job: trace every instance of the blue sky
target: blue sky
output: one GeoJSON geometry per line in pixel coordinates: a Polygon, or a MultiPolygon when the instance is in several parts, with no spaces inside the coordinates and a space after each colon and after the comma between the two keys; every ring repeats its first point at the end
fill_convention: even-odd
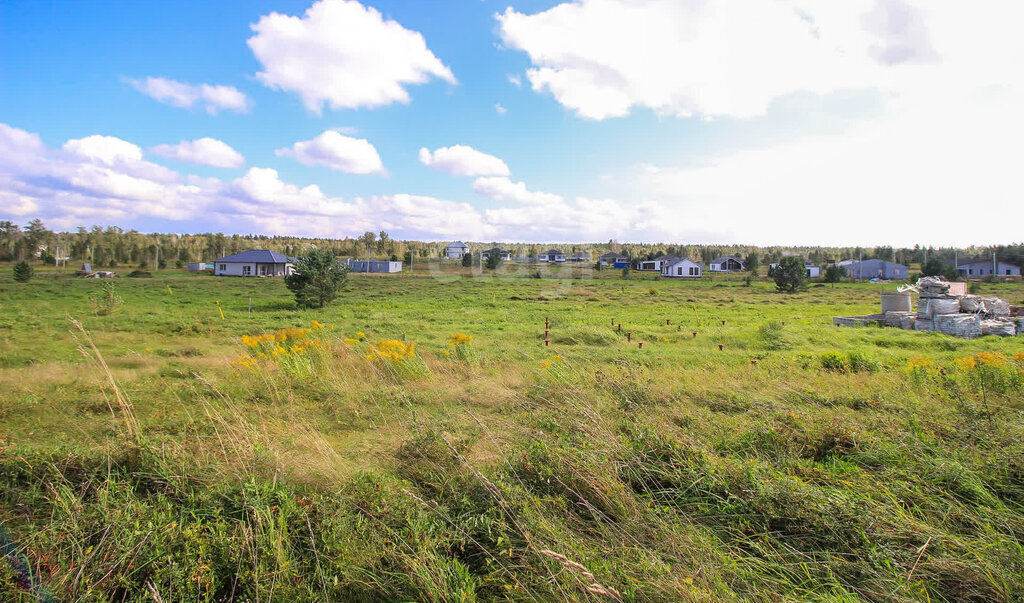
{"type": "Polygon", "coordinates": [[[838,6],[801,0],[774,2],[689,2],[681,0],[439,1],[54,2],[9,0],[0,6],[0,218],[22,222],[37,216],[57,228],[112,224],[149,231],[291,234],[343,237],[383,228],[402,238],[562,242],[603,240],[767,244],[976,244],[1019,241],[1023,208],[1015,149],[1024,131],[1020,114],[1022,45],[1012,26],[1022,14],[1018,4],[855,0],[838,6]],[[949,220],[948,213],[979,205],[999,210],[1001,220],[949,220]]]}

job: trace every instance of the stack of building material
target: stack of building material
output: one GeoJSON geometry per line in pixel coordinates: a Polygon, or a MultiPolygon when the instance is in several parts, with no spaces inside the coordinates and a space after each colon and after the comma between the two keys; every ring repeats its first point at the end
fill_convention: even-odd
{"type": "Polygon", "coordinates": [[[966,313],[984,314],[986,312],[986,308],[984,300],[982,297],[975,295],[967,295],[961,298],[961,312],[966,313]]]}
{"type": "MultiPolygon", "coordinates": [[[[934,277],[924,277],[916,285],[920,295],[918,302],[918,318],[914,325],[915,330],[933,330],[946,334],[968,339],[982,336],[981,321],[979,314],[964,311],[964,296],[951,292],[950,283],[934,277]]],[[[966,307],[974,307],[975,311],[980,303],[973,300],[966,307]]]]}
{"type": "Polygon", "coordinates": [[[934,323],[935,330],[944,334],[955,336],[961,338],[971,339],[979,337],[983,334],[982,321],[978,315],[970,314],[957,313],[955,314],[945,314],[936,316],[934,323]]]}
{"type": "Polygon", "coordinates": [[[939,277],[923,277],[915,287],[920,296],[917,305],[917,312],[908,312],[910,305],[909,291],[904,290],[895,293],[887,292],[882,294],[882,314],[878,314],[856,317],[837,317],[833,318],[835,325],[879,324],[921,331],[936,331],[957,337],[971,339],[985,335],[1008,336],[1024,334],[1024,309],[1013,306],[1006,300],[995,298],[985,298],[975,295],[966,295],[966,283],[949,283],[939,277]]]}
{"type": "Polygon", "coordinates": [[[1013,322],[1006,320],[990,319],[981,321],[981,331],[983,335],[1010,336],[1016,335],[1018,326],[1013,322]]]}
{"type": "Polygon", "coordinates": [[[986,314],[992,317],[1010,317],[1010,305],[1007,300],[996,298],[984,298],[986,310],[986,314]]]}

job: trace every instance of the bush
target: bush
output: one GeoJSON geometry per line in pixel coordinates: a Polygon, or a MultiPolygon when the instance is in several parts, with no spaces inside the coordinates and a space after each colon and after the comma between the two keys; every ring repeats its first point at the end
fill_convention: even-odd
{"type": "Polygon", "coordinates": [[[13,277],[16,282],[26,282],[30,280],[34,273],[34,268],[25,261],[20,261],[13,268],[13,277]]]}
{"type": "Polygon", "coordinates": [[[833,372],[846,373],[850,372],[850,367],[848,359],[844,354],[837,352],[824,352],[820,358],[821,366],[824,370],[833,372]]]}
{"type": "Polygon", "coordinates": [[[846,276],[846,268],[835,264],[829,266],[825,269],[824,278],[825,282],[831,283],[833,288],[836,282],[841,282],[846,276]]]}
{"type": "Polygon", "coordinates": [[[116,294],[115,282],[108,280],[101,281],[100,290],[89,296],[88,301],[95,316],[102,316],[112,314],[118,307],[124,303],[122,298],[116,294]]]}
{"type": "Polygon", "coordinates": [[[843,373],[872,372],[878,369],[878,363],[874,360],[862,353],[857,351],[852,351],[848,353],[834,352],[827,352],[822,354],[820,358],[821,368],[827,371],[843,373]]]}
{"type": "Polygon", "coordinates": [[[133,278],[152,278],[152,273],[148,271],[142,270],[135,270],[130,273],[126,276],[133,278]]]}
{"type": "Polygon", "coordinates": [[[491,253],[488,257],[485,265],[487,269],[491,270],[495,270],[500,266],[503,261],[500,254],[491,253]]]}
{"type": "Polygon", "coordinates": [[[333,300],[346,282],[349,270],[338,262],[331,251],[324,249],[313,249],[297,259],[293,273],[285,276],[285,283],[295,296],[296,302],[300,307],[323,308],[333,300]]]}
{"type": "Polygon", "coordinates": [[[786,256],[780,261],[772,272],[772,276],[776,283],[777,288],[780,292],[793,293],[806,289],[807,270],[803,259],[796,256],[786,256]]]}
{"type": "Polygon", "coordinates": [[[789,348],[791,344],[785,336],[784,327],[780,321],[770,321],[759,327],[759,337],[764,347],[769,350],[780,350],[789,348]]]}

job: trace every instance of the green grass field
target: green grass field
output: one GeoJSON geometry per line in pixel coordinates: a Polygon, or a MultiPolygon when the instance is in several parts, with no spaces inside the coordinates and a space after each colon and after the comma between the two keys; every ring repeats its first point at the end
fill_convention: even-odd
{"type": "MultiPolygon", "coordinates": [[[[325,310],[297,310],[281,279],[215,278],[166,269],[147,279],[116,278],[109,313],[100,281],[45,270],[23,285],[4,267],[0,277],[0,601],[33,601],[47,593],[68,601],[566,600],[709,601],[1022,601],[1024,585],[1024,338],[960,340],[934,333],[832,326],[831,316],[875,313],[882,284],[842,284],[784,296],[764,280],[680,282],[586,270],[471,277],[456,269],[395,275],[353,275],[341,298],[325,310]],[[253,346],[241,339],[306,327],[253,346]],[[472,335],[472,341],[453,345],[454,334],[472,335]]],[[[1024,284],[982,284],[981,292],[1024,303],[1024,284]]]]}

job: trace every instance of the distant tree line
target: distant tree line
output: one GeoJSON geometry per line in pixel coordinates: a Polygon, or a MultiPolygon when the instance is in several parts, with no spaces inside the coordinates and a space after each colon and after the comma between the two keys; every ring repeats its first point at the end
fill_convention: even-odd
{"type": "MultiPolygon", "coordinates": [[[[0,261],[37,260],[50,263],[59,257],[67,257],[69,262],[90,262],[99,267],[124,264],[142,264],[155,267],[175,266],[193,262],[211,262],[217,258],[253,248],[268,249],[296,257],[314,249],[327,250],[336,256],[414,261],[443,257],[447,241],[396,240],[383,230],[340,239],[259,235],[147,233],[110,226],[79,227],[71,232],[51,232],[39,218],[21,226],[11,221],[0,221],[0,261]]],[[[605,243],[579,244],[505,244],[495,241],[467,242],[475,254],[492,247],[501,247],[511,252],[513,257],[536,257],[553,246],[568,254],[589,253],[592,260],[607,252],[621,253],[635,262],[665,255],[674,255],[705,263],[722,256],[736,256],[755,266],[779,263],[784,257],[796,255],[822,267],[842,259],[880,259],[905,264],[928,264],[933,268],[950,263],[956,253],[961,260],[972,256],[990,258],[994,251],[1001,261],[1024,266],[1024,243],[991,247],[928,247],[898,248],[883,246],[873,248],[808,246],[695,245],[656,243],[621,243],[611,239],[605,243]]]]}

